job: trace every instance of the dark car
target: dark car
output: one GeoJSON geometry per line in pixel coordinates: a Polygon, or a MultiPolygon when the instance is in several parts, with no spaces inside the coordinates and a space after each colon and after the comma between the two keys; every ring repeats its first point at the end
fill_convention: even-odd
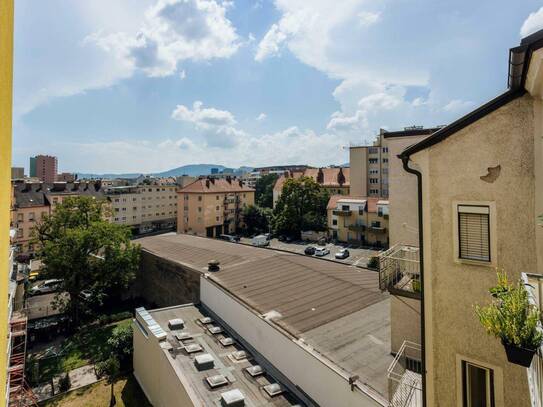
{"type": "Polygon", "coordinates": [[[342,249],[335,253],[335,258],[338,259],[344,259],[348,258],[350,254],[348,250],[346,249],[342,249]]]}
{"type": "Polygon", "coordinates": [[[316,250],[315,247],[311,246],[309,246],[305,248],[304,253],[307,255],[314,255],[316,250]]]}

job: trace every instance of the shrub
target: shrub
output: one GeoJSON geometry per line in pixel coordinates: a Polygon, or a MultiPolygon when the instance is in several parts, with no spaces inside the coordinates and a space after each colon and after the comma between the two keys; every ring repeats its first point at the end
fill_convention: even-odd
{"type": "Polygon", "coordinates": [[[111,336],[107,341],[108,344],[111,350],[111,354],[115,356],[118,360],[122,368],[128,367],[132,359],[133,345],[132,337],[133,338],[132,325],[122,325],[114,328],[111,336]]]}
{"type": "Polygon", "coordinates": [[[60,392],[66,392],[70,389],[71,385],[71,381],[68,373],[66,373],[62,375],[59,380],[59,388],[60,392]]]}
{"type": "Polygon", "coordinates": [[[535,306],[529,303],[528,293],[520,280],[515,286],[504,282],[503,274],[498,273],[498,285],[490,291],[500,293],[490,305],[484,307],[476,306],[475,311],[482,325],[489,334],[501,339],[503,343],[508,344],[527,349],[536,349],[542,344],[543,336],[537,327],[540,319],[540,312],[535,306]]]}
{"type": "Polygon", "coordinates": [[[420,280],[413,279],[411,285],[412,283],[412,288],[414,292],[419,293],[421,292],[421,284],[420,280]]]}
{"type": "Polygon", "coordinates": [[[366,267],[377,270],[379,267],[379,258],[376,256],[372,256],[369,260],[366,267]]]}

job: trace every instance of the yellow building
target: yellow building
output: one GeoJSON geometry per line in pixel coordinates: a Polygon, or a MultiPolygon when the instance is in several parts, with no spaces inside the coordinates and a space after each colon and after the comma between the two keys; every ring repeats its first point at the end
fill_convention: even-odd
{"type": "Polygon", "coordinates": [[[218,237],[222,234],[238,233],[239,229],[244,227],[241,212],[247,206],[254,205],[255,195],[254,189],[247,187],[239,180],[228,177],[223,179],[207,178],[201,178],[181,189],[178,194],[178,208],[177,229],[178,233],[185,233],[209,237],[218,237]]]}
{"type": "Polygon", "coordinates": [[[474,304],[485,304],[490,301],[489,288],[496,284],[496,267],[503,268],[513,282],[528,275],[536,293],[534,302],[543,288],[543,229],[537,220],[543,209],[543,30],[522,40],[521,45],[509,51],[509,89],[491,101],[405,150],[401,155],[405,170],[417,185],[418,225],[407,225],[418,235],[418,246],[396,246],[382,256],[380,267],[380,279],[391,293],[398,295],[402,292],[406,301],[421,301],[421,318],[416,325],[412,310],[391,307],[392,346],[401,332],[408,334],[416,326],[420,333],[420,343],[403,342],[391,372],[396,369],[398,394],[405,394],[407,387],[417,393],[423,388],[428,406],[459,406],[484,405],[497,407],[542,405],[543,397],[540,385],[543,381],[543,361],[540,350],[528,368],[509,362],[500,340],[488,336],[474,313],[474,304]]]}
{"type": "Polygon", "coordinates": [[[341,242],[345,242],[360,245],[367,245],[379,247],[388,247],[388,223],[389,213],[388,208],[389,204],[388,201],[375,198],[335,195],[330,198],[327,207],[327,217],[329,233],[332,238],[341,242]]]}

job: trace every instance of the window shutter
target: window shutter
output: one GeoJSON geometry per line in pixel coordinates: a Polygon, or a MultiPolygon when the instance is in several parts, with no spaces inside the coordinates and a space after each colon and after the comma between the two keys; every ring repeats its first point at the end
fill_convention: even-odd
{"type": "Polygon", "coordinates": [[[486,206],[468,206],[460,205],[458,209],[459,247],[459,258],[465,259],[490,262],[490,237],[489,208],[486,206]]]}

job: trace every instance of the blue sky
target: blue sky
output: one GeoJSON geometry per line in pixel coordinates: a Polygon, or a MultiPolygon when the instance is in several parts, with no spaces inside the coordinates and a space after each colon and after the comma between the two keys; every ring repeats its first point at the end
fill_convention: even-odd
{"type": "Polygon", "coordinates": [[[508,1],[382,0],[119,0],[115,1],[17,0],[15,13],[14,133],[13,165],[28,167],[28,157],[40,153],[58,155],[60,171],[99,172],[156,172],[192,163],[215,163],[229,166],[307,163],[315,166],[348,162],[347,145],[371,141],[380,128],[397,129],[414,124],[429,126],[448,123],[506,89],[508,48],[518,44],[521,37],[543,27],[543,2],[531,0],[508,1]]]}

